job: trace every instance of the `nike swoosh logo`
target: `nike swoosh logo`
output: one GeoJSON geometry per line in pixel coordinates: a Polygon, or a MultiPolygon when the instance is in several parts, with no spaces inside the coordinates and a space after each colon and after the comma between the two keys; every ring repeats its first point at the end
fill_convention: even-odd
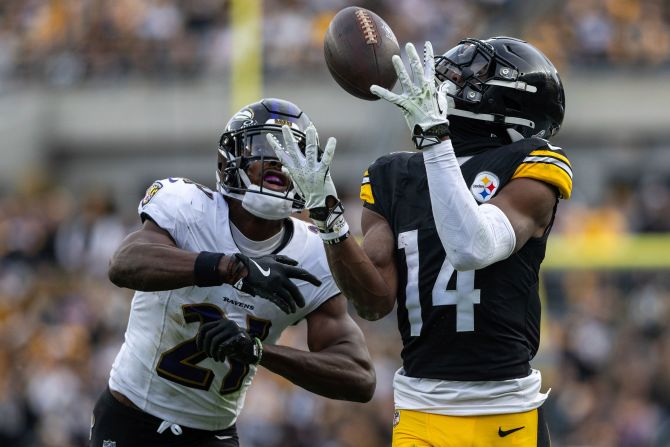
{"type": "Polygon", "coordinates": [[[521,426],[521,427],[514,428],[509,430],[503,430],[501,429],[503,428],[499,427],[498,435],[502,438],[503,437],[505,437],[517,431],[521,430],[525,428],[525,426],[521,426]]]}
{"type": "Polygon", "coordinates": [[[269,268],[265,269],[261,268],[261,266],[252,259],[251,258],[251,262],[253,262],[259,270],[265,277],[269,276],[270,272],[270,270],[269,268]]]}
{"type": "Polygon", "coordinates": [[[215,435],[216,438],[220,440],[232,439],[232,436],[215,435]]]}

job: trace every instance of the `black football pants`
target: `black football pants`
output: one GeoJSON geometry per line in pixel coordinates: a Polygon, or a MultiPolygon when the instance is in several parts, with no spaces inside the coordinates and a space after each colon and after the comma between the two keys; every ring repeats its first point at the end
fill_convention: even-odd
{"type": "Polygon", "coordinates": [[[235,425],[223,430],[211,431],[194,429],[180,426],[179,435],[175,434],[169,427],[160,434],[158,430],[163,421],[147,413],[127,406],[118,401],[107,388],[99,398],[94,408],[92,421],[90,447],[239,447],[239,441],[235,425]]]}

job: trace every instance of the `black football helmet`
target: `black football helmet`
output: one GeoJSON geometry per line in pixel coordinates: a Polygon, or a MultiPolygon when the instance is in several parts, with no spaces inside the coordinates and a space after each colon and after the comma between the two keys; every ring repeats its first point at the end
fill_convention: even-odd
{"type": "Polygon", "coordinates": [[[436,78],[446,84],[447,93],[455,101],[448,114],[492,123],[491,128],[505,128],[512,140],[534,136],[548,139],[558,133],[563,120],[565,108],[565,97],[562,83],[555,67],[544,54],[528,42],[510,37],[494,37],[486,40],[466,39],[443,55],[436,57],[436,78]]]}
{"type": "MultiPolygon", "coordinates": [[[[219,142],[217,173],[217,188],[223,194],[243,201],[245,194],[259,194],[282,198],[293,203],[291,207],[293,211],[300,211],[304,205],[302,198],[296,195],[292,185],[284,193],[266,188],[261,185],[252,185],[245,171],[251,163],[258,160],[264,168],[266,161],[278,161],[275,151],[266,140],[267,133],[273,134],[283,143],[282,126],[287,124],[291,129],[299,146],[304,152],[306,138],[305,132],[311,121],[305,113],[296,105],[288,101],[274,98],[266,98],[243,107],[229,120],[219,142]]],[[[261,178],[265,178],[265,174],[261,171],[261,178]]]]}

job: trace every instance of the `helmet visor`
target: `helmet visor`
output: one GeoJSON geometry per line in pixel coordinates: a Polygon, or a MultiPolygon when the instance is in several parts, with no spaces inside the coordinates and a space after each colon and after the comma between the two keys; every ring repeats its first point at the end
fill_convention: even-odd
{"type": "MultiPolygon", "coordinates": [[[[237,155],[247,159],[277,159],[276,153],[268,141],[267,134],[274,136],[283,146],[284,142],[281,126],[277,125],[265,125],[263,126],[254,126],[235,132],[234,134],[237,155]]],[[[304,154],[305,144],[305,135],[301,132],[296,130],[292,130],[293,135],[300,149],[304,154]]]]}
{"type": "Polygon", "coordinates": [[[283,137],[281,131],[274,131],[262,130],[259,132],[247,134],[244,139],[244,146],[242,156],[249,158],[277,158],[274,150],[267,140],[267,135],[269,134],[274,136],[278,141],[283,142],[283,137]]]}
{"type": "Polygon", "coordinates": [[[483,83],[492,77],[494,62],[495,51],[490,44],[472,39],[466,39],[442,56],[438,56],[436,62],[436,73],[438,78],[442,81],[448,80],[460,87],[464,87],[466,83],[474,78],[480,83],[483,83]]]}

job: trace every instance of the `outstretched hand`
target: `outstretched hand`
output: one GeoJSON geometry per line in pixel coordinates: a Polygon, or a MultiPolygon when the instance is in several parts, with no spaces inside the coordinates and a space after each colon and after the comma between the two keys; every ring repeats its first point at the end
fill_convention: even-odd
{"type": "Polygon", "coordinates": [[[290,279],[296,279],[306,281],[317,287],[321,285],[321,281],[306,270],[296,267],[298,262],[289,257],[281,255],[268,255],[252,258],[237,252],[234,256],[238,261],[244,265],[247,270],[247,276],[241,280],[241,285],[237,287],[243,292],[269,300],[286,313],[295,313],[298,307],[304,307],[305,301],[299,289],[290,279]]]}
{"type": "Polygon", "coordinates": [[[319,230],[322,240],[327,244],[337,244],[348,237],[349,228],[343,216],[344,208],[338,198],[335,187],[329,172],[330,166],[335,152],[336,142],[335,138],[329,138],[320,160],[319,153],[317,132],[314,126],[310,125],[306,130],[306,146],[304,154],[300,149],[289,126],[282,126],[283,146],[274,135],[268,134],[267,139],[283,165],[282,170],[290,176],[296,189],[305,201],[305,207],[310,213],[310,217],[319,230]]]}
{"type": "Polygon", "coordinates": [[[305,208],[309,210],[326,206],[326,199],[330,196],[337,198],[337,194],[329,172],[330,165],[334,155],[337,140],[331,136],[328,140],[320,160],[318,158],[318,138],[316,128],[311,124],[306,130],[306,145],[304,155],[300,149],[290,128],[282,125],[283,146],[273,134],[267,133],[267,139],[283,166],[282,170],[290,176],[298,192],[305,201],[305,208]]]}
{"type": "Polygon", "coordinates": [[[411,73],[410,77],[400,56],[394,54],[392,61],[402,89],[402,94],[396,94],[377,85],[371,86],[370,91],[377,96],[394,104],[401,109],[410,130],[416,146],[420,149],[439,143],[439,136],[448,135],[448,124],[447,113],[448,103],[445,89],[436,87],[434,54],[431,43],[427,41],[424,48],[424,58],[423,65],[413,43],[407,43],[405,48],[409,61],[411,73]]]}

